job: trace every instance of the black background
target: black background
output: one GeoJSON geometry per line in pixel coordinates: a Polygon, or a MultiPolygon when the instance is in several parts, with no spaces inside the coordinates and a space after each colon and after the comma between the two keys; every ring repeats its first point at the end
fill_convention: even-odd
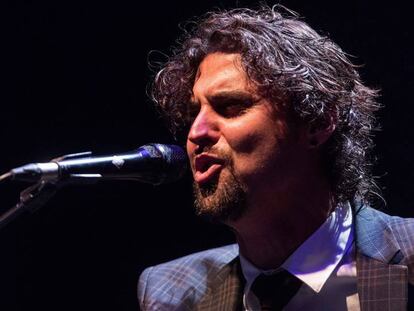
{"type": "MultiPolygon", "coordinates": [[[[204,1],[199,3],[147,1],[49,1],[7,1],[0,4],[2,56],[0,60],[1,92],[0,135],[1,139],[0,172],[31,162],[42,162],[63,154],[89,150],[102,154],[128,151],[149,142],[173,143],[172,138],[159,120],[146,95],[146,87],[152,76],[147,64],[150,51],[155,50],[167,53],[181,31],[178,24],[212,9],[251,5],[251,1],[204,1]]],[[[145,267],[199,250],[232,242],[232,236],[225,228],[207,223],[193,216],[190,177],[186,176],[182,181],[172,185],[156,187],[131,182],[105,183],[88,186],[73,186],[62,189],[47,205],[33,215],[21,217],[0,231],[0,310],[137,310],[136,285],[139,274],[145,267]]],[[[374,1],[286,1],[281,3],[299,12],[312,27],[330,36],[361,65],[360,72],[368,85],[381,89],[381,102],[386,106],[379,114],[382,127],[376,138],[378,161],[375,171],[380,180],[389,213],[404,216],[413,216],[412,182],[413,178],[412,145],[414,141],[412,126],[414,74],[412,17],[409,6],[402,1],[395,1],[384,4],[374,1]]],[[[26,184],[0,184],[0,212],[16,203],[19,193],[26,184]]]]}

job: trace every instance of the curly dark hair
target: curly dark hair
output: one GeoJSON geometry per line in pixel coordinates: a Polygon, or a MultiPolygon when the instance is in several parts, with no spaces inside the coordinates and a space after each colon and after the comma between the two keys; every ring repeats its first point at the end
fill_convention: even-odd
{"type": "Polygon", "coordinates": [[[271,8],[264,6],[257,10],[245,9],[237,9],[207,13],[190,31],[186,31],[178,47],[173,51],[173,55],[156,75],[151,91],[151,95],[168,124],[169,128],[178,140],[183,139],[187,133],[192,120],[188,117],[188,106],[192,93],[192,89],[198,67],[207,54],[215,52],[237,53],[241,55],[242,65],[248,76],[256,84],[259,94],[274,103],[280,103],[280,97],[285,98],[284,103],[293,114],[295,120],[306,122],[318,127],[325,126],[335,120],[336,128],[332,135],[323,147],[324,159],[336,202],[343,202],[357,197],[367,200],[376,188],[371,172],[372,161],[371,150],[373,146],[372,135],[376,120],[374,114],[380,107],[376,100],[378,91],[367,87],[363,84],[356,68],[339,46],[327,37],[319,34],[299,18],[297,14],[279,6],[271,8]]]}

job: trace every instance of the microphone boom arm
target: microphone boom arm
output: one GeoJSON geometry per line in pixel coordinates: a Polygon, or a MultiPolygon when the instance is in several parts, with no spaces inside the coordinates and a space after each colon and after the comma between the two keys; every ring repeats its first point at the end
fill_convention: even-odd
{"type": "MultiPolygon", "coordinates": [[[[33,213],[46,203],[57,191],[61,187],[70,183],[80,182],[84,184],[91,184],[97,182],[102,177],[98,174],[84,175],[79,174],[70,179],[64,181],[60,180],[47,181],[42,179],[37,183],[28,187],[20,192],[19,201],[16,205],[0,215],[0,230],[2,228],[25,212],[33,213]]],[[[51,161],[59,161],[68,159],[72,159],[87,155],[92,155],[91,151],[69,154],[54,159],[51,161]]],[[[7,173],[0,176],[0,181],[9,179],[11,173],[7,173]]]]}
{"type": "Polygon", "coordinates": [[[70,184],[93,184],[99,181],[102,177],[98,174],[89,174],[91,175],[83,174],[73,175],[70,179],[53,181],[41,180],[37,183],[28,187],[20,192],[19,201],[16,205],[0,215],[0,229],[1,229],[24,212],[34,213],[36,211],[50,200],[57,191],[64,186],[70,184]]]}
{"type": "Polygon", "coordinates": [[[50,183],[51,182],[40,181],[40,182],[29,187],[24,190],[20,193],[20,201],[13,207],[7,211],[0,215],[0,229],[6,226],[10,222],[16,218],[21,214],[26,211],[34,212],[36,210],[46,203],[56,192],[58,188],[56,184],[50,183]]]}

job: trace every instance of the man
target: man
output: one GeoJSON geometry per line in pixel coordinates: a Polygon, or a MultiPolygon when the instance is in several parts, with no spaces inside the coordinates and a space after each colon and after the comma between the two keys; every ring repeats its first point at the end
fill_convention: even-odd
{"type": "Polygon", "coordinates": [[[414,221],[393,217],[372,209],[367,205],[376,188],[370,173],[371,132],[374,126],[374,113],[379,107],[375,100],[376,91],[364,86],[354,66],[340,48],[328,38],[321,36],[291,13],[285,16],[276,9],[264,8],[257,11],[241,9],[208,14],[192,33],[187,34],[182,46],[156,76],[152,95],[177,138],[186,137],[186,145],[194,180],[194,192],[198,214],[226,224],[235,232],[237,244],[195,254],[147,269],[141,275],[138,290],[140,306],[145,310],[405,310],[414,275],[414,221]]]}

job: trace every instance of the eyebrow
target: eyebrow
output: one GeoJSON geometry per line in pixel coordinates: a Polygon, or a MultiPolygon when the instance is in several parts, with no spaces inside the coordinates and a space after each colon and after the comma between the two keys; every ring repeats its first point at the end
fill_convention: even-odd
{"type": "Polygon", "coordinates": [[[212,103],[217,104],[224,103],[230,100],[232,101],[245,102],[249,102],[253,103],[256,101],[253,95],[250,92],[235,90],[233,91],[224,91],[216,93],[210,96],[207,96],[207,99],[212,103]]]}

